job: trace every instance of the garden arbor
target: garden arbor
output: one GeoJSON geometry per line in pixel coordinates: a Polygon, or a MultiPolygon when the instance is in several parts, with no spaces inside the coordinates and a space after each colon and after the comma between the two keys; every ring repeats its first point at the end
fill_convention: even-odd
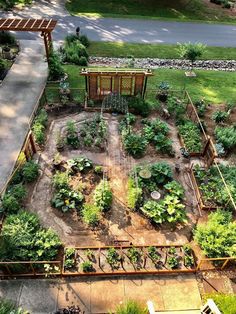
{"type": "Polygon", "coordinates": [[[49,59],[50,51],[52,48],[52,38],[51,33],[54,29],[58,21],[54,20],[50,19],[51,20],[43,19],[14,19],[8,18],[6,19],[0,19],[0,31],[23,31],[36,32],[40,32],[42,37],[43,37],[44,41],[45,48],[47,60],[49,59]]]}
{"type": "Polygon", "coordinates": [[[144,98],[146,90],[147,82],[147,78],[153,75],[151,70],[117,70],[107,70],[87,69],[82,69],[81,74],[83,76],[85,76],[86,91],[88,96],[88,99],[93,100],[102,100],[108,95],[112,93],[129,96],[134,96],[140,94],[144,98]]]}

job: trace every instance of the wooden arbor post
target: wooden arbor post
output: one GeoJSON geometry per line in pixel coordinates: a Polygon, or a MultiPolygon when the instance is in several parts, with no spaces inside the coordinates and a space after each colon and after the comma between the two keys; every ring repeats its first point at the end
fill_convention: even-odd
{"type": "Polygon", "coordinates": [[[44,42],[46,55],[47,61],[49,61],[50,53],[51,53],[53,49],[53,45],[52,40],[51,32],[43,31],[41,34],[42,38],[43,36],[44,42]]]}

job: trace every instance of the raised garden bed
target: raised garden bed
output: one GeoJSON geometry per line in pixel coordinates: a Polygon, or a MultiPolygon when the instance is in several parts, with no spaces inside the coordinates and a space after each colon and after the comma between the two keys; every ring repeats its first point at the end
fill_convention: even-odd
{"type": "MultiPolygon", "coordinates": [[[[229,195],[220,175],[216,167],[214,165],[208,169],[197,166],[194,167],[190,168],[190,177],[192,181],[195,191],[198,203],[201,209],[206,210],[213,210],[219,208],[224,208],[228,209],[233,207],[232,206],[229,195]]],[[[236,200],[235,196],[236,186],[236,167],[232,166],[226,166],[220,165],[219,167],[234,200],[236,200]]]]}
{"type": "Polygon", "coordinates": [[[96,275],[119,274],[132,274],[163,273],[188,272],[194,272],[196,268],[195,265],[195,258],[191,249],[187,246],[133,246],[118,246],[116,247],[111,247],[67,248],[65,249],[64,268],[64,273],[68,275],[96,275]],[[69,263],[66,254],[67,250],[73,251],[73,254],[69,257],[71,261],[69,263]]]}

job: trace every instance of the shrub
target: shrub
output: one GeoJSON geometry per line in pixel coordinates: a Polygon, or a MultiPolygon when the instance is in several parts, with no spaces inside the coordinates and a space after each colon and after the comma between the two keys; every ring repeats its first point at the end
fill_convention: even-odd
{"type": "Polygon", "coordinates": [[[69,43],[67,41],[61,49],[63,62],[73,63],[78,65],[82,65],[80,64],[81,60],[81,57],[83,57],[87,60],[86,61],[88,60],[88,54],[84,45],[78,41],[73,41],[69,43]]]}
{"type": "Polygon", "coordinates": [[[88,61],[86,57],[85,56],[81,56],[79,59],[79,61],[78,61],[80,66],[87,66],[88,65],[88,61]]]}
{"type": "Polygon", "coordinates": [[[236,131],[234,127],[232,126],[228,127],[216,127],[215,132],[216,141],[223,146],[225,150],[229,150],[233,149],[236,145],[236,131]]]}
{"type": "Polygon", "coordinates": [[[65,188],[64,189],[70,188],[69,187],[69,177],[68,172],[61,172],[57,171],[55,175],[54,175],[52,180],[54,188],[59,189],[65,188]]]}
{"type": "Polygon", "coordinates": [[[194,102],[194,106],[196,107],[199,117],[204,117],[207,107],[206,103],[205,103],[204,99],[199,99],[201,100],[198,100],[194,102]]]}
{"type": "Polygon", "coordinates": [[[30,160],[25,163],[22,169],[23,180],[28,183],[35,181],[39,175],[39,165],[32,160],[30,160]]]}
{"type": "Polygon", "coordinates": [[[37,144],[42,145],[44,143],[45,139],[45,127],[41,124],[37,122],[36,121],[33,125],[32,129],[35,140],[37,144]]]}
{"type": "Polygon", "coordinates": [[[131,178],[129,178],[128,181],[127,202],[127,206],[132,209],[136,209],[140,203],[142,198],[142,189],[136,186],[135,181],[131,178]]]}
{"type": "Polygon", "coordinates": [[[179,98],[172,96],[171,98],[169,95],[167,103],[167,107],[168,111],[172,117],[176,119],[176,120],[177,125],[183,118],[186,112],[186,104],[182,101],[178,99],[179,98]]]}
{"type": "Polygon", "coordinates": [[[152,164],[151,169],[152,176],[155,181],[158,185],[163,185],[167,183],[172,180],[173,176],[173,173],[171,168],[168,163],[162,162],[158,162],[160,163],[156,163],[152,164]]]}
{"type": "Polygon", "coordinates": [[[168,192],[169,193],[172,195],[177,197],[181,199],[184,197],[184,190],[181,184],[178,182],[174,180],[164,185],[164,187],[168,192]]]}
{"type": "Polygon", "coordinates": [[[235,256],[236,252],[236,241],[235,243],[236,235],[236,223],[232,221],[232,214],[226,211],[221,210],[217,210],[216,212],[210,214],[208,218],[208,222],[204,224],[199,224],[195,231],[195,239],[200,246],[203,250],[204,254],[210,258],[231,256],[235,256]]]}
{"type": "Polygon", "coordinates": [[[49,229],[47,230],[40,227],[39,221],[38,217],[34,214],[24,211],[20,211],[19,213],[10,215],[6,217],[2,230],[2,240],[4,243],[5,250],[1,250],[1,260],[18,260],[22,261],[33,260],[51,260],[55,259],[58,253],[58,249],[61,244],[59,238],[53,231],[49,229]]]}
{"type": "Polygon", "coordinates": [[[87,49],[90,45],[90,43],[88,38],[87,35],[83,35],[79,36],[79,40],[87,49]]]}
{"type": "Polygon", "coordinates": [[[70,34],[65,37],[65,42],[66,44],[70,44],[74,42],[79,41],[79,39],[77,35],[73,34],[70,34]]]}
{"type": "Polygon", "coordinates": [[[99,222],[101,218],[100,211],[100,210],[96,205],[90,204],[86,204],[83,206],[82,213],[82,218],[84,222],[90,226],[95,227],[99,222]]]}
{"type": "Polygon", "coordinates": [[[74,148],[78,148],[79,144],[78,134],[77,129],[75,122],[76,121],[70,120],[68,120],[66,126],[66,134],[67,144],[73,147],[74,148]]]}
{"type": "Polygon", "coordinates": [[[6,62],[2,59],[0,59],[0,74],[1,74],[5,71],[7,67],[6,62]]]}
{"type": "Polygon", "coordinates": [[[52,53],[49,58],[49,80],[54,81],[60,80],[64,75],[64,70],[63,68],[59,57],[58,54],[54,53],[52,53]]]}
{"type": "Polygon", "coordinates": [[[0,44],[3,45],[15,45],[16,43],[16,39],[14,35],[13,35],[9,32],[5,31],[1,31],[0,34],[0,44]]]}
{"type": "Polygon", "coordinates": [[[21,184],[23,183],[20,183],[10,187],[3,197],[2,200],[2,206],[3,210],[5,210],[9,213],[15,213],[20,210],[23,206],[23,201],[27,194],[26,188],[21,184]]]}
{"type": "Polygon", "coordinates": [[[109,184],[107,180],[102,180],[98,185],[95,190],[94,195],[94,200],[95,204],[100,210],[105,211],[109,210],[112,204],[112,192],[110,188],[109,184]]]}
{"type": "Polygon", "coordinates": [[[184,43],[182,44],[178,43],[178,48],[179,56],[182,58],[190,60],[191,62],[192,63],[202,56],[203,52],[204,53],[206,46],[201,43],[195,43],[187,42],[189,43],[184,43]]]}
{"type": "Polygon", "coordinates": [[[143,153],[144,155],[146,149],[147,143],[146,139],[142,135],[131,133],[132,134],[126,133],[127,134],[123,135],[123,141],[124,147],[127,153],[136,158],[143,156],[143,153]]]}
{"type": "Polygon", "coordinates": [[[12,301],[3,299],[0,299],[0,313],[3,314],[25,314],[29,313],[25,311],[20,308],[17,307],[12,301]]]}
{"type": "Polygon", "coordinates": [[[224,111],[218,110],[217,111],[216,110],[212,116],[212,120],[213,118],[214,122],[218,124],[219,123],[225,122],[229,115],[229,113],[224,111]]]}
{"type": "Polygon", "coordinates": [[[131,300],[129,300],[125,302],[127,303],[122,304],[117,306],[116,310],[116,314],[148,314],[148,310],[142,305],[139,302],[131,300]]]}
{"type": "Polygon", "coordinates": [[[147,117],[149,115],[151,107],[149,102],[144,100],[141,96],[142,95],[137,95],[137,96],[129,98],[129,102],[128,104],[129,108],[133,109],[135,114],[138,114],[144,117],[147,117]]]}
{"type": "Polygon", "coordinates": [[[45,109],[41,109],[37,115],[35,119],[35,122],[40,124],[44,126],[45,128],[47,125],[48,119],[48,115],[45,109]]]}

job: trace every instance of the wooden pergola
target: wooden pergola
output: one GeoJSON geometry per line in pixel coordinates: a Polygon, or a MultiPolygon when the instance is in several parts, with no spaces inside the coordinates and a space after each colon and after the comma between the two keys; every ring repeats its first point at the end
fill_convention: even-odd
{"type": "Polygon", "coordinates": [[[51,33],[54,29],[58,21],[54,20],[50,19],[51,20],[45,19],[21,19],[9,18],[3,19],[4,18],[0,19],[0,31],[18,31],[37,32],[41,32],[41,35],[44,39],[45,48],[47,60],[48,60],[50,53],[51,48],[52,50],[52,38],[51,33]]]}
{"type": "Polygon", "coordinates": [[[121,95],[126,95],[133,96],[139,94],[144,97],[146,90],[147,82],[147,78],[153,75],[151,70],[125,70],[121,69],[111,70],[104,70],[92,69],[86,68],[81,71],[80,75],[85,76],[86,91],[89,99],[96,100],[103,100],[103,98],[112,93],[117,93],[121,95]]]}

